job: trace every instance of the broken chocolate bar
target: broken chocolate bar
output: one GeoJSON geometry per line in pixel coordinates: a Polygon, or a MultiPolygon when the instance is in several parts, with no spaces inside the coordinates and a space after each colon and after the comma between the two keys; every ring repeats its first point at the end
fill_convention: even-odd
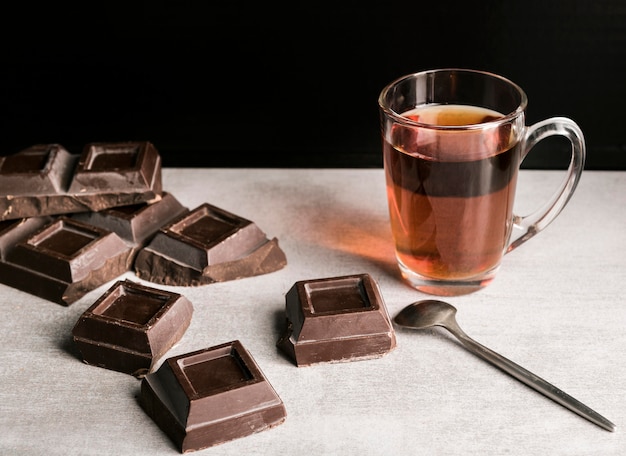
{"type": "Polygon", "coordinates": [[[306,366],[318,363],[342,362],[381,357],[395,348],[396,344],[395,333],[378,286],[369,274],[358,274],[338,277],[299,281],[295,283],[286,295],[286,327],[277,342],[277,347],[289,356],[297,366],[306,366]]]}
{"type": "Polygon", "coordinates": [[[273,272],[286,266],[286,258],[279,246],[276,238],[269,240],[266,236],[253,222],[206,203],[178,218],[160,230],[145,248],[138,253],[135,260],[135,273],[142,279],[161,284],[177,286],[194,286],[243,278],[273,272]]]}
{"type": "Polygon", "coordinates": [[[141,382],[140,403],[143,409],[170,438],[182,453],[203,449],[256,433],[280,425],[286,418],[286,410],[282,401],[268,381],[253,358],[239,340],[167,359],[156,372],[146,375],[141,382]]]}
{"type": "Polygon", "coordinates": [[[20,219],[0,221],[0,261],[6,260],[8,252],[20,241],[50,222],[53,218],[46,216],[34,217],[20,219]]]}
{"type": "Polygon", "coordinates": [[[139,378],[150,372],[156,362],[173,346],[180,340],[190,323],[193,311],[192,304],[182,295],[149,287],[127,280],[119,280],[110,288],[88,309],[82,314],[72,331],[73,339],[81,354],[85,363],[129,374],[139,378]]]}
{"type": "Polygon", "coordinates": [[[132,261],[139,250],[144,247],[147,243],[158,230],[180,215],[188,211],[170,192],[163,192],[161,198],[153,202],[147,202],[107,209],[96,212],[84,212],[72,215],[72,218],[116,233],[133,247],[132,261]]]}
{"type": "Polygon", "coordinates": [[[161,158],[156,149],[150,142],[123,142],[119,143],[88,143],[80,156],[71,154],[59,144],[46,144],[36,145],[9,156],[0,157],[0,220],[15,219],[46,215],[57,215],[88,211],[97,211],[112,207],[135,204],[158,199],[162,192],[161,169],[161,158]]]}
{"type": "Polygon", "coordinates": [[[4,284],[63,305],[70,305],[88,292],[126,272],[131,268],[132,247],[113,232],[66,217],[62,215],[46,224],[40,223],[48,219],[32,218],[12,223],[4,221],[7,225],[0,234],[2,249],[2,261],[0,261],[0,282],[4,284]]]}
{"type": "Polygon", "coordinates": [[[163,192],[161,198],[153,202],[144,202],[136,204],[111,208],[96,212],[84,212],[72,215],[74,219],[115,232],[121,237],[131,243],[139,245],[147,241],[161,228],[187,210],[171,193],[163,192]]]}

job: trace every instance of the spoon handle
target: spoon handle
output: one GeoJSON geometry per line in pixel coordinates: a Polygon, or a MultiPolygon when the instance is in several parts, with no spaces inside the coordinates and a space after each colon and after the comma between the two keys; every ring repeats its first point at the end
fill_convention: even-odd
{"type": "Polygon", "coordinates": [[[513,377],[573,412],[585,418],[595,424],[611,432],[615,430],[615,425],[610,421],[587,406],[548,382],[508,359],[477,342],[464,333],[457,324],[452,327],[446,327],[449,331],[457,337],[468,350],[499,368],[513,377]]]}

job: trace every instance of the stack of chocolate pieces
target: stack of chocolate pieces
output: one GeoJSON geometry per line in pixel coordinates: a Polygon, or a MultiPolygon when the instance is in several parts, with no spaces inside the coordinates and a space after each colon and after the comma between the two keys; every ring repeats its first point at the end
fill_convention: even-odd
{"type": "MultiPolygon", "coordinates": [[[[72,155],[59,144],[37,145],[10,156],[0,157],[0,283],[10,286],[67,307],[96,288],[132,270],[138,277],[157,284],[180,286],[195,286],[270,273],[286,266],[286,258],[276,239],[269,239],[253,222],[206,203],[193,210],[184,207],[171,193],[162,190],[161,157],[150,142],[88,143],[80,155],[72,155]]],[[[180,294],[120,278],[82,314],[72,330],[72,337],[84,363],[141,378],[141,404],[158,425],[170,436],[183,452],[196,450],[271,428],[283,422],[286,415],[284,405],[246,349],[236,341],[169,359],[154,373],[155,366],[182,337],[190,325],[193,312],[192,303],[180,294]]]]}
{"type": "Polygon", "coordinates": [[[62,305],[70,305],[95,288],[129,271],[135,271],[140,278],[156,283],[179,286],[193,286],[269,273],[285,267],[286,259],[275,238],[271,240],[252,222],[205,203],[191,212],[171,194],[162,190],[161,157],[151,142],[88,143],[80,155],[73,155],[58,144],[36,145],[10,156],[0,157],[0,282],[62,305]]]}

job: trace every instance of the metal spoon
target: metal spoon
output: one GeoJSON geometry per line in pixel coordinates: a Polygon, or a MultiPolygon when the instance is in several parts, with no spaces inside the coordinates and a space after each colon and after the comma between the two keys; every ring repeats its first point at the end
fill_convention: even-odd
{"type": "Polygon", "coordinates": [[[491,350],[470,338],[459,326],[455,318],[456,308],[446,302],[435,300],[424,300],[409,305],[400,311],[394,318],[395,323],[401,326],[414,329],[423,329],[435,326],[440,326],[446,329],[451,333],[471,352],[489,362],[528,386],[543,394],[552,400],[603,428],[611,432],[615,430],[615,425],[607,419],[577,400],[546,381],[513,362],[491,350]]]}

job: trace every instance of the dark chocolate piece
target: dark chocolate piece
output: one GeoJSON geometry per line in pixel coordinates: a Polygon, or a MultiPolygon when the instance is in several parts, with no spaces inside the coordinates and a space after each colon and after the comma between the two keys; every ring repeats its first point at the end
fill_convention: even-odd
{"type": "Polygon", "coordinates": [[[381,357],[396,347],[395,333],[378,286],[368,273],[338,277],[299,281],[295,283],[286,295],[286,325],[283,333],[277,341],[277,347],[287,354],[298,366],[306,366],[318,363],[331,362],[343,362],[381,357]]]}
{"type": "Polygon", "coordinates": [[[85,363],[129,374],[139,378],[150,372],[156,362],[173,346],[180,340],[190,323],[193,311],[192,304],[182,295],[149,287],[127,280],[119,280],[110,288],[88,309],[83,313],[73,329],[73,339],[79,350],[85,363]]]}
{"type": "Polygon", "coordinates": [[[157,231],[187,210],[171,193],[163,192],[161,198],[153,202],[144,202],[136,204],[111,208],[96,212],[84,212],[73,215],[74,219],[80,220],[86,223],[104,228],[117,233],[122,238],[134,244],[141,244],[150,239],[157,231]]]}
{"type": "Polygon", "coordinates": [[[71,218],[112,231],[131,244],[137,251],[145,246],[158,230],[180,215],[188,211],[171,193],[163,192],[162,197],[153,202],[146,202],[133,205],[115,207],[96,212],[86,212],[75,214],[71,218]]]}
{"type": "MultiPolygon", "coordinates": [[[[24,239],[50,222],[52,218],[48,216],[44,216],[40,217],[34,217],[19,219],[0,221],[0,261],[5,261],[8,253],[18,242],[24,239]]],[[[0,283],[2,280],[0,276],[0,283]]]]}
{"type": "Polygon", "coordinates": [[[269,240],[266,236],[253,222],[206,203],[178,218],[160,230],[145,248],[140,251],[135,260],[135,271],[140,278],[165,285],[184,286],[194,286],[243,278],[273,272],[286,266],[286,258],[279,246],[276,238],[269,240]]]}
{"type": "Polygon", "coordinates": [[[141,203],[159,198],[162,192],[161,169],[161,156],[150,142],[122,142],[118,143],[88,143],[80,156],[69,154],[61,145],[55,144],[36,145],[9,156],[0,157],[0,220],[26,218],[35,216],[68,214],[77,212],[96,211],[112,207],[141,203]]]}
{"type": "Polygon", "coordinates": [[[286,410],[282,401],[266,378],[253,358],[240,341],[237,340],[167,359],[156,372],[146,375],[141,382],[140,403],[144,410],[171,439],[182,453],[203,449],[256,433],[280,425],[286,418],[286,410]]]}
{"type": "Polygon", "coordinates": [[[2,243],[3,258],[0,262],[0,282],[29,293],[66,306],[71,304],[90,291],[128,271],[131,267],[132,247],[115,233],[62,216],[34,231],[28,221],[7,226],[1,236],[9,241],[2,243]]]}

